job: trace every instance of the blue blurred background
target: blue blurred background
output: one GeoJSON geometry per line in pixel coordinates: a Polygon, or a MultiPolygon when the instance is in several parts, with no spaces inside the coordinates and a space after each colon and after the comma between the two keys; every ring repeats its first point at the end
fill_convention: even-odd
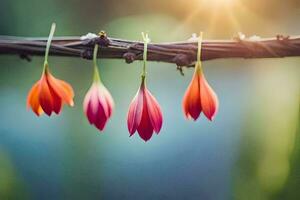
{"type": "MultiPolygon", "coordinates": [[[[0,199],[125,199],[172,199],[239,200],[300,199],[300,129],[299,125],[300,83],[300,58],[246,60],[242,59],[229,59],[204,62],[204,71],[209,82],[219,96],[220,111],[212,123],[202,116],[197,122],[187,121],[183,115],[181,105],[182,98],[191,78],[193,69],[184,70],[185,76],[181,76],[174,65],[162,63],[148,63],[148,86],[159,102],[163,110],[164,122],[161,132],[146,143],[139,138],[137,134],[130,138],[127,130],[126,119],[128,107],[140,84],[141,62],[136,62],[129,65],[122,60],[99,60],[100,70],[103,81],[114,97],[116,109],[104,132],[100,132],[89,124],[82,111],[82,100],[91,83],[92,71],[92,62],[76,58],[49,57],[51,71],[55,76],[72,84],[76,93],[74,108],[66,107],[60,115],[36,117],[34,113],[26,109],[26,97],[30,88],[41,76],[43,57],[33,57],[32,62],[27,62],[16,56],[6,56],[0,55],[0,199]]],[[[50,0],[0,0],[0,35],[30,36],[47,37],[52,21],[57,23],[56,36],[74,36],[104,30],[112,37],[141,40],[140,31],[148,31],[153,42],[164,42],[188,39],[194,32],[205,31],[205,39],[230,39],[240,31],[250,36],[255,34],[264,37],[272,37],[279,33],[299,36],[300,3],[296,0],[283,1],[279,0],[163,0],[122,0],[74,0],[70,1],[50,0]]]]}

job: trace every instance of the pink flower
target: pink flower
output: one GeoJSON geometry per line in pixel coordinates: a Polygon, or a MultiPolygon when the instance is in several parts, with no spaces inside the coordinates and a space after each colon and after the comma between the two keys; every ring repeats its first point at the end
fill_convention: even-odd
{"type": "Polygon", "coordinates": [[[161,109],[157,101],[147,88],[145,84],[145,79],[143,76],[141,85],[136,95],[132,101],[129,108],[127,120],[128,129],[131,136],[137,131],[142,139],[147,142],[152,136],[153,132],[159,133],[162,126],[163,119],[161,109]]]}
{"type": "Polygon", "coordinates": [[[209,120],[213,120],[218,110],[219,105],[217,96],[206,80],[201,68],[201,64],[197,62],[195,67],[195,71],[191,82],[184,96],[183,101],[183,110],[185,115],[188,119],[193,118],[195,121],[199,116],[202,110],[204,114],[209,120]]]}
{"type": "Polygon", "coordinates": [[[94,81],[91,87],[87,93],[84,100],[83,104],[83,108],[86,115],[90,124],[92,124],[101,131],[104,129],[106,124],[108,120],[111,116],[114,108],[114,102],[109,92],[106,88],[102,83],[101,81],[94,81]]]}

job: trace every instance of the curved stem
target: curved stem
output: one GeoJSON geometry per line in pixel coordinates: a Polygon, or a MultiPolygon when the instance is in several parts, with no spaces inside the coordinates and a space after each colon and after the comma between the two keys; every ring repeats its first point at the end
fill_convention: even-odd
{"type": "Polygon", "coordinates": [[[97,63],[98,48],[99,48],[98,44],[96,44],[94,48],[93,55],[93,61],[94,71],[93,78],[94,82],[101,82],[101,81],[98,68],[97,63]]]}
{"type": "Polygon", "coordinates": [[[51,42],[53,38],[56,26],[56,24],[54,23],[52,23],[50,32],[47,42],[45,53],[44,68],[45,71],[48,66],[48,58],[50,46],[51,46],[51,42]]]}

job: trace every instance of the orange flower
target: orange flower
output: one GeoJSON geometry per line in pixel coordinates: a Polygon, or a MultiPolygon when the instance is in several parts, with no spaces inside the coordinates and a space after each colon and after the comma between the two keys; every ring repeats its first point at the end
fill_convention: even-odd
{"type": "Polygon", "coordinates": [[[195,71],[191,82],[184,96],[183,101],[183,110],[185,115],[188,119],[193,118],[195,121],[199,116],[202,111],[206,117],[210,120],[213,120],[218,110],[218,105],[219,105],[217,96],[206,80],[202,70],[201,67],[201,63],[197,62],[195,66],[195,71]]]}
{"type": "Polygon", "coordinates": [[[63,102],[73,107],[74,103],[73,101],[74,93],[72,87],[67,83],[52,76],[48,68],[47,63],[40,80],[36,83],[33,86],[28,94],[27,101],[27,108],[31,107],[38,117],[44,112],[49,116],[50,116],[52,112],[59,114],[62,108],[63,102]]]}
{"type": "Polygon", "coordinates": [[[54,112],[57,114],[59,114],[62,108],[63,102],[73,107],[74,103],[73,101],[74,93],[72,87],[67,83],[52,76],[49,70],[48,59],[49,51],[51,43],[55,30],[56,25],[53,22],[50,32],[46,47],[45,54],[44,66],[41,78],[38,82],[34,84],[28,94],[27,101],[27,108],[31,107],[38,117],[44,112],[49,116],[54,112]]]}

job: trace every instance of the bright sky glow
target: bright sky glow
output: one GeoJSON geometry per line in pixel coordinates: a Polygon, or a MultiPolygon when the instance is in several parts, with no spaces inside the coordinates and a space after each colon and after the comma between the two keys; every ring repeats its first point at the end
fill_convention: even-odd
{"type": "Polygon", "coordinates": [[[231,6],[237,1],[235,0],[198,0],[202,3],[200,4],[203,4],[207,6],[231,6]]]}

